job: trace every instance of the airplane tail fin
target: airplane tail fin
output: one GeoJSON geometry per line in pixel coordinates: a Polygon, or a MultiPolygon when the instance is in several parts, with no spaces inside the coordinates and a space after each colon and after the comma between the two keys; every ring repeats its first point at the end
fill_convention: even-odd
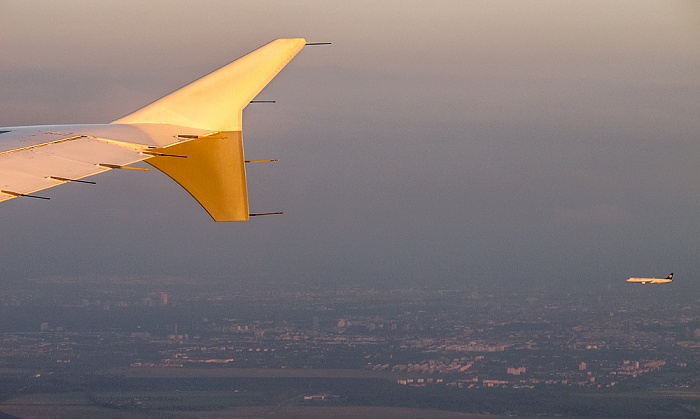
{"type": "Polygon", "coordinates": [[[289,62],[307,44],[304,38],[276,39],[275,40],[219,69],[136,111],[112,122],[116,124],[166,124],[208,131],[212,134],[200,137],[183,132],[188,140],[164,147],[152,149],[148,153],[155,156],[145,160],[172,178],[190,193],[216,221],[248,221],[249,215],[246,175],[242,136],[242,111],[250,102],[289,62]]]}
{"type": "Polygon", "coordinates": [[[670,273],[666,279],[672,279],[673,277],[673,273],[670,273]]]}

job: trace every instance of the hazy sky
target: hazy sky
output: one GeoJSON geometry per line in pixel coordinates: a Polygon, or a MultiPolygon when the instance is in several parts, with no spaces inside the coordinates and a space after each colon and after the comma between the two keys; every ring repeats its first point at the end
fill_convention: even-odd
{"type": "Polygon", "coordinates": [[[93,178],[99,185],[69,185],[44,192],[51,201],[19,199],[0,204],[0,281],[50,277],[95,277],[171,276],[203,282],[223,279],[235,283],[454,285],[475,284],[596,287],[634,276],[675,274],[678,281],[700,285],[700,5],[695,1],[352,1],[86,1],[36,2],[0,0],[0,126],[110,122],[274,39],[301,36],[311,41],[333,41],[332,47],[306,47],[258,98],[277,100],[275,105],[252,105],[244,112],[244,138],[248,158],[279,158],[281,163],[248,167],[251,211],[285,211],[285,216],[256,218],[247,223],[216,224],[183,189],[159,172],[112,172],[93,178]]]}

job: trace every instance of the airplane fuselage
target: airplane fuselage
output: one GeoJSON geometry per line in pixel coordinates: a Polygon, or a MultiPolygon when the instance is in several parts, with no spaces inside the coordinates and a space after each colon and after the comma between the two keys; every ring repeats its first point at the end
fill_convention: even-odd
{"type": "Polygon", "coordinates": [[[669,283],[673,281],[673,272],[668,277],[664,278],[640,278],[632,277],[627,279],[626,282],[630,283],[653,284],[662,284],[669,283]]]}
{"type": "Polygon", "coordinates": [[[661,284],[668,283],[672,282],[672,279],[658,278],[629,278],[626,282],[634,283],[649,284],[661,284]]]}

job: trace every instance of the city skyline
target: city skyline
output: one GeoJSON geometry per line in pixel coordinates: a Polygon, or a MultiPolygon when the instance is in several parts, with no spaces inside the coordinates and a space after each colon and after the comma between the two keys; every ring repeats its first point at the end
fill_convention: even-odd
{"type": "Polygon", "coordinates": [[[52,283],[36,290],[18,289],[1,294],[0,305],[0,411],[20,417],[73,417],[77,414],[93,417],[139,414],[147,417],[209,415],[236,417],[261,417],[238,410],[255,406],[268,416],[271,411],[286,417],[317,402],[327,409],[319,417],[350,408],[353,417],[365,417],[360,408],[379,405],[398,415],[400,407],[422,408],[420,417],[445,417],[447,411],[497,415],[603,417],[695,417],[698,407],[696,390],[700,339],[700,314],[696,296],[668,287],[654,295],[634,289],[634,300],[621,287],[603,296],[597,293],[540,293],[528,295],[503,290],[491,294],[474,290],[391,289],[360,288],[327,290],[204,291],[195,289],[178,293],[158,291],[168,284],[138,283],[125,287],[117,283],[87,288],[76,284],[52,283]]]}

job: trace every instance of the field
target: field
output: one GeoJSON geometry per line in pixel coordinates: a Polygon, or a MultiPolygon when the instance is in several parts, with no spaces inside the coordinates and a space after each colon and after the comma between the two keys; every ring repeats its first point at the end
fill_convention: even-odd
{"type": "Polygon", "coordinates": [[[222,401],[237,395],[225,392],[181,392],[176,394],[159,392],[137,393],[102,392],[88,398],[85,393],[39,394],[20,396],[10,399],[0,406],[2,412],[12,416],[24,418],[104,418],[115,419],[138,418],[213,418],[266,418],[273,417],[295,419],[307,418],[312,419],[318,418],[337,419],[374,417],[404,419],[436,418],[455,419],[494,419],[500,417],[438,410],[393,407],[351,406],[303,406],[286,404],[270,406],[221,407],[222,401]],[[146,402],[138,408],[105,407],[95,404],[93,397],[104,400],[116,400],[140,399],[146,402]],[[189,410],[182,407],[192,403],[201,404],[199,410],[189,410]]]}
{"type": "Polygon", "coordinates": [[[440,385],[414,387],[396,384],[396,374],[384,372],[332,369],[278,369],[188,368],[121,368],[106,372],[81,375],[58,374],[36,377],[14,370],[0,371],[0,418],[84,418],[93,417],[116,418],[270,418],[340,418],[373,417],[410,419],[415,418],[483,418],[553,416],[568,418],[596,417],[635,418],[691,418],[700,415],[700,390],[643,390],[625,389],[600,391],[572,388],[502,389],[462,389],[440,385]],[[304,400],[309,395],[327,395],[325,400],[304,400]]]}

